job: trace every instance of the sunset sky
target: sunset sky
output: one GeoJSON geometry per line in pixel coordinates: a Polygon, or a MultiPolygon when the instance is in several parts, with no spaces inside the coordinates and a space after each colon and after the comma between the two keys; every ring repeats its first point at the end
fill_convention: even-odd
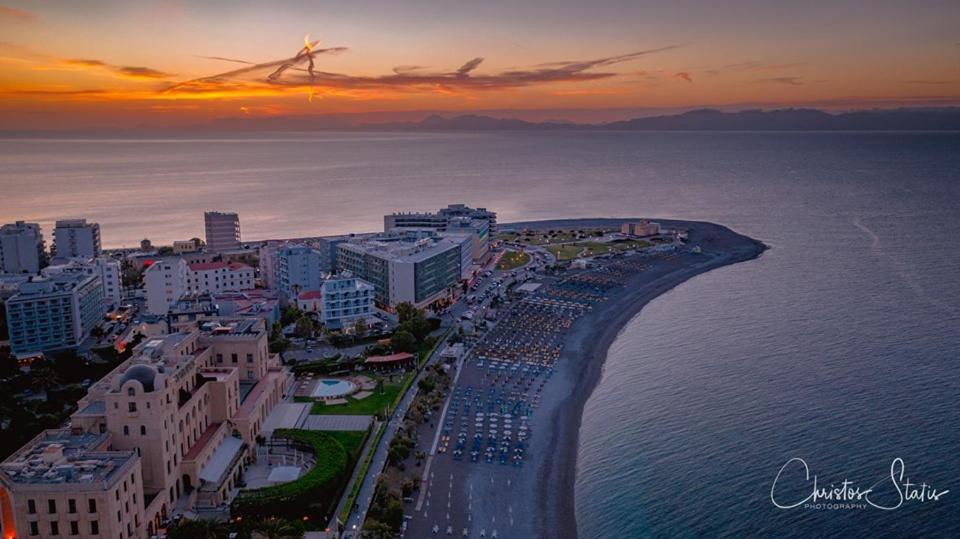
{"type": "MultiPolygon", "coordinates": [[[[534,118],[537,110],[548,110],[549,117],[599,121],[644,112],[711,106],[727,108],[809,106],[835,110],[900,106],[960,105],[960,1],[811,1],[794,3],[745,0],[718,2],[677,0],[509,1],[181,1],[147,2],[8,0],[0,8],[0,129],[75,129],[79,128],[196,125],[223,118],[412,111],[496,111],[500,114],[534,118]],[[312,52],[305,51],[305,35],[310,35],[312,52]]],[[[390,119],[390,114],[370,114],[367,119],[390,119]]]]}

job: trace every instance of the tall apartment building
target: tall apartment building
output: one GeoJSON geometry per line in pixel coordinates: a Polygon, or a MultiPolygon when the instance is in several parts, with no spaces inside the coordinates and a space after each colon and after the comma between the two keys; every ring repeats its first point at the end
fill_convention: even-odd
{"type": "Polygon", "coordinates": [[[39,224],[19,221],[12,224],[7,224],[0,227],[0,273],[6,273],[17,274],[21,273],[32,274],[37,274],[45,264],[44,241],[39,224]]]}
{"type": "Polygon", "coordinates": [[[255,275],[252,267],[239,263],[216,262],[196,263],[189,264],[181,257],[158,260],[148,267],[144,273],[147,311],[152,314],[166,314],[169,307],[184,295],[207,292],[214,293],[255,289],[255,275]]]}
{"type": "Polygon", "coordinates": [[[57,258],[63,259],[76,257],[91,258],[101,256],[101,240],[99,223],[87,223],[86,219],[70,219],[56,221],[54,233],[54,246],[57,258]]]}
{"type": "Polygon", "coordinates": [[[297,305],[302,311],[317,313],[319,321],[326,327],[332,329],[339,329],[347,326],[359,319],[373,315],[375,309],[374,300],[374,286],[345,272],[339,276],[326,279],[318,290],[312,290],[301,293],[297,299],[297,305]]]}
{"type": "Polygon", "coordinates": [[[323,269],[320,251],[307,246],[300,245],[280,248],[275,254],[276,266],[276,289],[285,297],[294,299],[301,290],[316,290],[320,288],[326,273],[323,269]]]}
{"type": "Polygon", "coordinates": [[[483,208],[471,208],[463,204],[452,204],[433,213],[428,212],[396,213],[384,216],[384,232],[390,232],[400,228],[431,229],[441,232],[447,231],[447,225],[452,218],[461,218],[478,219],[486,221],[488,225],[488,230],[491,235],[495,235],[496,231],[497,218],[496,213],[483,208]]]}
{"type": "Polygon", "coordinates": [[[41,270],[41,274],[47,277],[73,271],[80,271],[99,276],[103,289],[104,303],[107,310],[115,309],[122,303],[121,265],[119,261],[101,257],[91,259],[78,257],[66,260],[59,264],[48,266],[41,270]]]}
{"type": "Polygon", "coordinates": [[[469,260],[470,253],[469,237],[465,235],[445,235],[411,231],[403,234],[385,234],[370,238],[357,239],[338,245],[338,268],[373,284],[375,301],[385,307],[393,307],[402,302],[408,301],[422,307],[443,297],[460,281],[465,252],[469,260]]]}
{"type": "Polygon", "coordinates": [[[211,211],[204,214],[205,230],[205,236],[207,249],[213,252],[219,252],[239,248],[241,245],[241,234],[238,213],[228,213],[211,211]]]}
{"type": "Polygon", "coordinates": [[[19,355],[74,347],[80,344],[100,321],[106,312],[100,276],[81,270],[73,270],[45,277],[39,277],[22,284],[16,294],[6,300],[6,317],[10,338],[10,346],[13,353],[19,355]]]}
{"type": "Polygon", "coordinates": [[[255,459],[255,441],[268,414],[281,399],[293,380],[276,355],[268,353],[266,328],[262,320],[216,321],[205,326],[148,340],[136,347],[134,355],[92,386],[71,418],[71,429],[45,433],[0,464],[0,500],[5,536],[27,537],[36,528],[40,536],[69,535],[76,528],[82,537],[144,539],[155,534],[170,518],[175,508],[190,510],[215,510],[228,502],[247,465],[255,459]]]}

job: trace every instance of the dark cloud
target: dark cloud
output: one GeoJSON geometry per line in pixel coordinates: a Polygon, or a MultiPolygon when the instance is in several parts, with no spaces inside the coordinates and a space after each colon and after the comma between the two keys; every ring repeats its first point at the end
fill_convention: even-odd
{"type": "Polygon", "coordinates": [[[138,66],[120,66],[111,68],[118,73],[132,78],[153,79],[166,79],[171,78],[172,74],[146,67],[138,66]]]}
{"type": "Polygon", "coordinates": [[[764,83],[771,83],[778,84],[795,86],[799,86],[803,85],[802,77],[795,77],[791,76],[789,77],[776,77],[756,79],[758,80],[755,82],[764,83]]]}
{"type": "Polygon", "coordinates": [[[103,70],[124,78],[154,80],[162,80],[172,78],[173,74],[146,67],[138,66],[116,66],[97,59],[75,59],[66,59],[61,62],[67,66],[103,70]]]}
{"type": "Polygon", "coordinates": [[[608,67],[655,53],[671,50],[680,45],[669,46],[588,60],[564,61],[542,64],[529,68],[515,68],[491,74],[476,74],[475,71],[484,60],[480,57],[474,58],[451,72],[429,72],[418,66],[401,66],[393,69],[393,73],[379,76],[360,76],[309,70],[302,67],[304,63],[312,62],[314,55],[340,52],[347,49],[341,47],[303,51],[292,57],[271,62],[258,63],[234,70],[179,83],[165,91],[194,92],[199,93],[233,88],[237,84],[266,84],[284,87],[306,87],[314,85],[346,90],[395,88],[400,89],[430,89],[453,92],[466,89],[476,90],[513,88],[553,82],[573,82],[597,80],[617,76],[615,72],[591,70],[608,67]]]}
{"type": "Polygon", "coordinates": [[[899,82],[906,84],[936,85],[941,85],[950,84],[958,81],[958,79],[915,79],[913,80],[905,80],[899,82]]]}
{"type": "Polygon", "coordinates": [[[484,58],[478,57],[467,62],[460,67],[456,72],[456,77],[465,77],[469,75],[469,73],[475,69],[483,62],[484,58]]]}

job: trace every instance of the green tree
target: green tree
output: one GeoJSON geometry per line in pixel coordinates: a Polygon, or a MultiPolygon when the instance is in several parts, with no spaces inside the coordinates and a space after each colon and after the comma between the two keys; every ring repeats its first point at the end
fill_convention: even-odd
{"type": "Polygon", "coordinates": [[[308,338],[313,337],[314,331],[313,321],[308,317],[304,316],[297,320],[294,332],[299,338],[308,338]]]}
{"type": "Polygon", "coordinates": [[[211,520],[182,520],[167,529],[167,539],[227,539],[230,533],[228,524],[211,520]]]}
{"type": "Polygon", "coordinates": [[[418,313],[420,313],[422,317],[422,312],[409,302],[401,302],[396,308],[399,323],[402,324],[413,318],[418,313]]]}
{"type": "Polygon", "coordinates": [[[254,539],[301,539],[305,534],[305,528],[301,522],[282,519],[265,519],[255,522],[251,527],[251,537],[254,539]]]}
{"type": "Polygon", "coordinates": [[[417,341],[413,334],[408,331],[402,330],[397,330],[391,338],[391,346],[395,352],[406,352],[413,353],[416,349],[417,341]]]}
{"type": "Polygon", "coordinates": [[[59,376],[49,363],[44,362],[39,365],[32,367],[30,375],[31,379],[31,385],[35,388],[41,390],[45,390],[55,386],[59,383],[59,376]]]}
{"type": "Polygon", "coordinates": [[[369,328],[368,327],[365,318],[359,318],[354,325],[354,331],[357,337],[364,337],[367,333],[369,328]]]}

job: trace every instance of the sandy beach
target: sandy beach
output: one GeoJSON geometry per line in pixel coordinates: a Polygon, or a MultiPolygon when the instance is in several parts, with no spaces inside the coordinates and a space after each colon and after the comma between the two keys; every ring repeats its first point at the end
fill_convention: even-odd
{"type": "MultiPolygon", "coordinates": [[[[425,502],[411,519],[407,537],[427,537],[433,535],[506,538],[515,537],[577,537],[574,493],[577,465],[578,439],[584,405],[600,379],[608,349],[623,327],[651,300],[696,275],[724,266],[757,258],[767,248],[761,242],[736,233],[723,226],[702,222],[658,220],[666,227],[686,229],[689,234],[688,246],[700,246],[702,254],[685,250],[674,255],[650,258],[646,268],[627,277],[625,285],[610,291],[609,297],[578,318],[564,333],[560,355],[555,372],[540,394],[539,405],[531,420],[532,431],[526,463],[519,467],[453,461],[448,457],[434,459],[428,480],[425,502]],[[437,533],[431,527],[440,523],[437,533]]],[[[503,229],[527,228],[548,229],[619,225],[624,219],[581,219],[573,220],[528,222],[502,225],[503,229]]],[[[469,365],[464,367],[464,379],[477,383],[469,365]]]]}

